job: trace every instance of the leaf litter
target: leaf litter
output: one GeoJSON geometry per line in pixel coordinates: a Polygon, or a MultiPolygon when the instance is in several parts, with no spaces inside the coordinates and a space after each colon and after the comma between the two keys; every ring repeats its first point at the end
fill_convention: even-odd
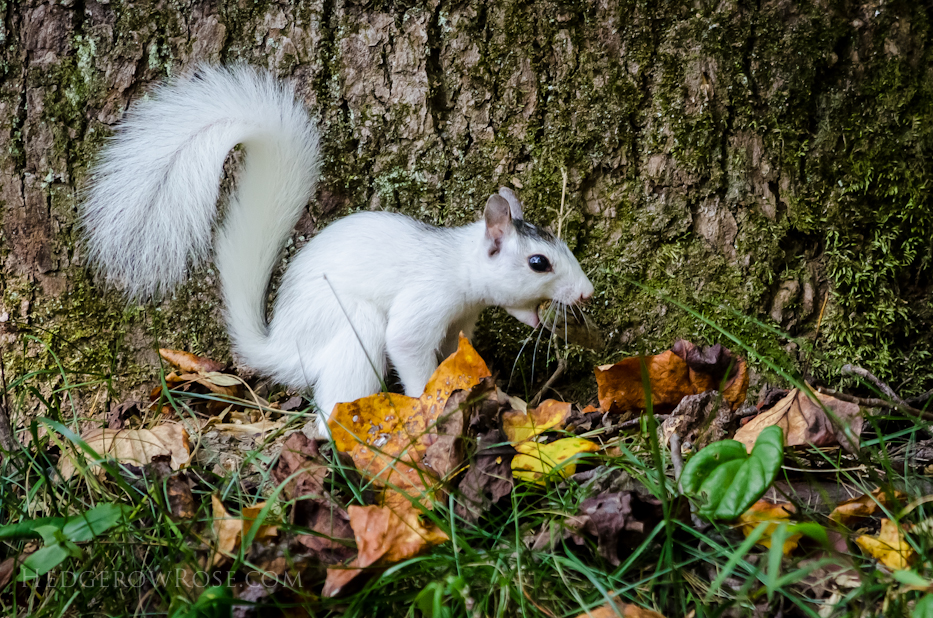
{"type": "MultiPolygon", "coordinates": [[[[552,516],[539,531],[524,537],[533,550],[592,546],[604,562],[617,567],[662,519],[662,502],[643,489],[615,491],[600,479],[609,474],[617,490],[623,474],[603,470],[598,458],[620,453],[614,437],[648,406],[643,384],[649,383],[653,410],[664,417],[659,433],[667,444],[675,436],[699,454],[714,453],[731,435],[751,455],[764,434],[778,430],[777,448],[840,448],[856,454],[864,422],[860,405],[817,392],[773,391],[755,408],[745,403],[749,377],[746,361],[721,346],[699,347],[681,339],[668,351],[652,356],[627,358],[595,369],[599,406],[575,411],[571,403],[549,399],[534,407],[497,389],[491,371],[463,336],[456,353],[441,363],[419,399],[387,392],[337,406],[331,421],[334,448],[294,432],[279,438],[270,478],[281,490],[284,510],[260,501],[231,516],[217,494],[211,495],[213,549],[204,562],[211,568],[227,568],[247,554],[270,573],[306,568],[327,571],[322,596],[343,596],[381,570],[449,541],[449,533],[432,515],[433,504],[450,496],[460,525],[477,525],[521,484],[543,487],[574,482],[595,492],[571,512],[552,516]],[[265,521],[255,523],[265,507],[265,521]]],[[[155,466],[146,475],[164,481],[175,519],[193,518],[197,509],[188,480],[177,471],[189,464],[191,449],[181,424],[165,417],[151,429],[123,429],[122,424],[138,422],[137,409],[128,404],[111,412],[107,428],[85,431],[81,437],[99,453],[129,466],[155,466]]],[[[883,506],[889,513],[904,496],[877,491],[840,502],[826,518],[825,547],[814,556],[844,555],[847,538],[891,571],[908,569],[918,558],[907,538],[926,529],[876,518],[883,506]],[[881,526],[877,534],[851,534],[852,526],[881,526]]],[[[208,399],[200,429],[236,425],[243,436],[274,436],[286,423],[268,419],[269,410],[288,412],[301,408],[302,399],[294,396],[274,405],[254,393],[259,413],[224,403],[223,398],[237,399],[248,385],[215,362],[184,353],[161,349],[162,357],[179,368],[165,378],[169,388],[192,392],[193,388],[220,399],[208,399]]],[[[772,482],[754,472],[749,478],[758,480],[727,508],[704,503],[702,479],[681,483],[696,512],[730,522],[745,535],[757,534],[756,543],[770,548],[774,534],[811,517],[793,505],[756,498],[772,482]]],[[[660,616],[640,606],[615,602],[593,609],[587,615],[660,616]]],[[[800,551],[810,531],[782,533],[780,553],[789,558],[800,551]]],[[[820,568],[823,583],[802,582],[816,590],[840,590],[824,583],[835,578],[843,588],[852,570],[820,568]]],[[[61,477],[68,479],[76,470],[68,456],[62,458],[61,477]]],[[[728,494],[729,481],[715,480],[719,493],[728,494]]],[[[273,591],[237,592],[263,598],[273,591]]],[[[737,457],[731,475],[748,464],[737,457]]],[[[17,563],[6,560],[2,568],[14,572],[17,563]]]]}

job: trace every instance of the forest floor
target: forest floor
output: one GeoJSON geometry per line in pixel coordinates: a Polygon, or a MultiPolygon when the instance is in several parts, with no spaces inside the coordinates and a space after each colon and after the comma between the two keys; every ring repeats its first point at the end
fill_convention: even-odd
{"type": "Polygon", "coordinates": [[[689,617],[740,616],[933,616],[933,436],[929,394],[906,400],[863,368],[842,366],[847,392],[804,381],[724,332],[723,345],[697,346],[682,340],[660,355],[630,357],[596,369],[594,403],[551,400],[563,364],[551,355],[551,376],[528,403],[509,395],[467,340],[440,366],[420,399],[387,392],[336,407],[330,422],[332,441],[312,440],[302,431],[315,412],[302,397],[242,379],[211,360],[163,349],[167,370],[147,402],[121,402],[100,418],[77,418],[68,394],[88,382],[66,375],[46,398],[36,384],[50,376],[12,377],[5,386],[4,417],[26,397],[42,398],[46,414],[5,434],[0,471],[0,614],[7,616],[392,616],[689,617]],[[752,397],[748,393],[750,363],[775,377],[752,397]]]}

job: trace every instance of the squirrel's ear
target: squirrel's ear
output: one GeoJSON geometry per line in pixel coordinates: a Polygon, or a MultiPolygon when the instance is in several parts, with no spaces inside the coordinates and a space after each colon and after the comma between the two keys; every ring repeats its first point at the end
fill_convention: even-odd
{"type": "Polygon", "coordinates": [[[502,239],[513,230],[512,217],[510,213],[510,206],[506,199],[499,195],[494,194],[488,198],[485,208],[484,215],[486,226],[486,237],[489,242],[489,256],[495,255],[501,248],[502,239]]]}
{"type": "Polygon", "coordinates": [[[500,187],[498,194],[507,200],[509,206],[512,219],[523,220],[522,204],[515,193],[510,189],[506,187],[500,187]]]}

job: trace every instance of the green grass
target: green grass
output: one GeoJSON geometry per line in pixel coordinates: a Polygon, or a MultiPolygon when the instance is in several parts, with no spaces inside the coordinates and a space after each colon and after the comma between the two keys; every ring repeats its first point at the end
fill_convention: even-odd
{"type": "MultiPolygon", "coordinates": [[[[280,579],[273,594],[260,600],[260,615],[357,616],[512,616],[573,617],[601,606],[612,596],[668,616],[908,616],[923,592],[892,576],[851,544],[842,551],[826,553],[817,542],[805,543],[789,557],[755,544],[726,523],[695,524],[687,513],[685,499],[677,493],[670,453],[658,439],[651,421],[614,439],[615,456],[602,455],[579,469],[598,467],[593,479],[583,482],[572,479],[541,486],[520,483],[473,527],[454,515],[455,494],[424,513],[452,539],[418,557],[373,572],[359,591],[340,599],[319,599],[324,570],[312,567],[280,579]],[[612,480],[629,482],[661,501],[663,517],[646,523],[641,541],[621,553],[616,567],[601,557],[594,537],[581,533],[582,545],[559,535],[552,547],[533,551],[528,540],[548,526],[560,532],[585,499],[594,495],[612,480]],[[807,576],[833,581],[832,568],[851,566],[860,581],[817,599],[812,586],[802,583],[807,576]]],[[[268,476],[271,463],[261,443],[254,445],[238,468],[225,471],[194,464],[187,469],[198,513],[193,518],[173,521],[164,483],[140,477],[141,471],[110,462],[102,478],[83,469],[65,483],[56,474],[58,461],[81,425],[68,401],[71,391],[99,385],[92,378],[63,374],[32,374],[11,379],[8,396],[17,412],[28,400],[41,402],[43,415],[18,430],[28,447],[2,456],[0,463],[0,525],[79,514],[99,504],[128,505],[129,519],[93,541],[80,544],[81,552],[45,576],[0,589],[0,616],[222,616],[229,610],[223,598],[213,606],[201,594],[229,584],[234,590],[259,569],[264,558],[255,546],[222,571],[206,573],[205,560],[211,553],[211,494],[218,494],[232,514],[265,499],[271,503],[262,516],[285,532],[302,532],[286,522],[291,507],[268,476]]],[[[816,448],[786,449],[785,467],[778,479],[815,490],[810,497],[786,496],[797,508],[796,520],[825,526],[834,500],[826,490],[843,485],[854,495],[879,487],[906,492],[908,503],[933,493],[933,483],[911,464],[910,450],[930,435],[930,424],[890,411],[869,417],[858,457],[816,448]]],[[[900,510],[888,510],[884,516],[915,526],[908,538],[919,557],[910,570],[919,582],[933,578],[933,533],[923,522],[933,514],[931,504],[919,504],[902,517],[900,510]]],[[[754,349],[723,331],[721,341],[788,384],[802,384],[798,375],[785,371],[783,361],[759,357],[754,349]]],[[[331,491],[351,504],[365,504],[367,485],[343,473],[332,475],[331,491]]],[[[188,419],[205,396],[176,393],[164,402],[188,419]]],[[[6,539],[0,542],[0,561],[37,546],[38,540],[6,539]]],[[[869,385],[859,385],[862,395],[878,396],[869,385]]],[[[304,418],[298,413],[287,428],[299,427],[304,418]]],[[[697,323],[716,324],[693,312],[697,323]]],[[[877,526],[868,521],[865,532],[874,534],[877,526]]]]}

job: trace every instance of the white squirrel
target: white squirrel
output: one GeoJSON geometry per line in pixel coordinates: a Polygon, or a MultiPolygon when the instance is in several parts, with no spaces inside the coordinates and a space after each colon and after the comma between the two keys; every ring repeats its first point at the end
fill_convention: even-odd
{"type": "Polygon", "coordinates": [[[459,332],[471,335],[481,310],[498,305],[525,324],[538,327],[537,305],[547,299],[571,305],[592,297],[593,286],[564,242],[523,220],[521,202],[506,187],[487,199],[483,221],[455,228],[436,228],[400,214],[373,212],[354,213],[329,225],[299,251],[283,276],[270,321],[266,322],[267,287],[284,245],[315,190],[320,171],[318,130],[290,87],[266,73],[247,67],[200,67],[187,77],[177,78],[132,106],[95,164],[80,212],[90,261],[133,300],[166,292],[185,278],[189,266],[203,261],[210,255],[222,170],[229,151],[240,144],[246,153],[241,173],[212,244],[233,350],[246,365],[288,386],[313,393],[319,410],[316,434],[328,437],[327,421],[335,404],[377,393],[390,360],[408,396],[419,397],[440,359],[455,350],[459,332]]]}

